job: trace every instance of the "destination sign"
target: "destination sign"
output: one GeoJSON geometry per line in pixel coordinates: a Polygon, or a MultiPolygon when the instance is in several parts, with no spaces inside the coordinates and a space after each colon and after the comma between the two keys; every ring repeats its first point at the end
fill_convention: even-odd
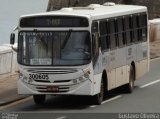
{"type": "Polygon", "coordinates": [[[87,18],[82,17],[78,17],[64,16],[39,16],[37,17],[32,17],[22,18],[20,21],[20,27],[88,27],[89,25],[87,18]]]}

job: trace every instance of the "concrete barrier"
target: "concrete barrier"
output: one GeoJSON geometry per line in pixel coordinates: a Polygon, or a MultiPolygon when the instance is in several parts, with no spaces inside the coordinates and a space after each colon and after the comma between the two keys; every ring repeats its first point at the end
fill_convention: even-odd
{"type": "Polygon", "coordinates": [[[11,47],[9,46],[11,45],[0,45],[0,78],[2,78],[2,77],[16,74],[18,71],[17,57],[17,53],[13,51],[11,47]]]}
{"type": "Polygon", "coordinates": [[[149,21],[150,35],[150,42],[151,42],[155,41],[160,40],[160,18],[156,19],[154,19],[149,21]]]}

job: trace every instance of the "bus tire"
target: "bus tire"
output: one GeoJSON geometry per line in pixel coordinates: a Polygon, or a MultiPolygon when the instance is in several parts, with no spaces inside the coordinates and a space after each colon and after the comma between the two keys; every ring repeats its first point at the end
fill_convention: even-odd
{"type": "Polygon", "coordinates": [[[134,88],[134,70],[132,64],[130,67],[129,82],[126,86],[126,89],[127,93],[132,93],[134,88]]]}
{"type": "Polygon", "coordinates": [[[94,104],[99,105],[101,104],[104,98],[104,83],[102,78],[101,82],[100,93],[95,95],[94,97],[93,95],[93,98],[94,104]]]}
{"type": "Polygon", "coordinates": [[[33,95],[33,97],[35,104],[39,105],[44,104],[45,100],[45,97],[47,96],[43,95],[33,95]]]}

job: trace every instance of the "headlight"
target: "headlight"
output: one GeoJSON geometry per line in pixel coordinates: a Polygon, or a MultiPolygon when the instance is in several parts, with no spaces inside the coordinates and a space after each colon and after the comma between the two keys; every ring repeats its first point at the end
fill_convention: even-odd
{"type": "Polygon", "coordinates": [[[89,76],[81,76],[80,78],[79,76],[79,81],[80,83],[85,81],[89,79],[89,76]]]}
{"type": "Polygon", "coordinates": [[[73,79],[72,82],[73,80],[73,84],[77,84],[82,82],[86,80],[87,79],[83,76],[81,76],[77,79],[73,79]]]}
{"type": "Polygon", "coordinates": [[[33,81],[33,80],[28,78],[21,73],[19,73],[19,79],[23,80],[25,83],[32,83],[33,81]]]}
{"type": "Polygon", "coordinates": [[[79,83],[78,82],[77,79],[74,79],[73,82],[75,84],[79,83]]]}
{"type": "Polygon", "coordinates": [[[80,78],[79,76],[79,81],[82,82],[85,80],[83,76],[81,76],[80,78]]]}
{"type": "Polygon", "coordinates": [[[73,82],[75,84],[83,82],[89,79],[90,81],[90,73],[91,75],[90,69],[89,71],[88,69],[84,71],[84,75],[80,76],[78,79],[74,79],[73,82]]]}

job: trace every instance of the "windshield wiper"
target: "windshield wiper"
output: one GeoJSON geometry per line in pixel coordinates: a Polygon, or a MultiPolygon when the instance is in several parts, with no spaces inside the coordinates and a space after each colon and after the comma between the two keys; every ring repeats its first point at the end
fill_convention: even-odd
{"type": "Polygon", "coordinates": [[[73,29],[69,29],[69,31],[68,31],[63,44],[61,48],[62,48],[63,50],[66,45],[70,37],[72,30],[73,29]]]}

